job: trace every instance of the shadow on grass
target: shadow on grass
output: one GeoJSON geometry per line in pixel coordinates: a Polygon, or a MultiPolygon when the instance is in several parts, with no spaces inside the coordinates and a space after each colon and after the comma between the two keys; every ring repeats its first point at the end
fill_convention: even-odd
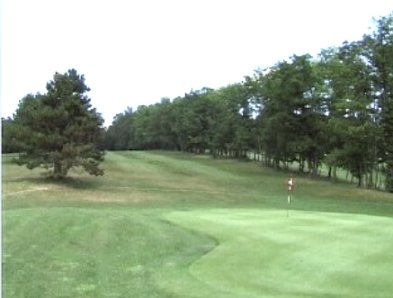
{"type": "Polygon", "coordinates": [[[66,188],[82,190],[93,189],[98,188],[100,182],[94,177],[76,177],[70,176],[59,178],[52,177],[47,175],[43,175],[35,177],[20,177],[13,179],[7,181],[20,182],[27,182],[38,185],[45,185],[49,184],[66,188]]]}
{"type": "Polygon", "coordinates": [[[50,177],[46,177],[44,178],[40,178],[42,179],[46,182],[47,182],[64,187],[83,190],[84,189],[93,189],[98,187],[99,185],[99,181],[93,177],[94,178],[86,177],[64,177],[59,179],[57,178],[50,177]]]}

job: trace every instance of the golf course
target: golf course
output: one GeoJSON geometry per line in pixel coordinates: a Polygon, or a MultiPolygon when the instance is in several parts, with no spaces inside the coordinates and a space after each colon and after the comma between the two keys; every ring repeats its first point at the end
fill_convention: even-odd
{"type": "Polygon", "coordinates": [[[393,194],[385,192],[358,188],[355,184],[343,181],[334,182],[293,172],[296,183],[288,205],[287,180],[290,173],[263,167],[258,162],[223,159],[214,159],[210,156],[160,151],[107,151],[103,165],[105,176],[93,177],[79,171],[73,171],[63,180],[48,179],[41,175],[42,169],[29,170],[14,163],[15,154],[2,155],[2,293],[5,298],[126,297],[177,297],[248,298],[267,297],[386,298],[393,297],[393,194]]]}

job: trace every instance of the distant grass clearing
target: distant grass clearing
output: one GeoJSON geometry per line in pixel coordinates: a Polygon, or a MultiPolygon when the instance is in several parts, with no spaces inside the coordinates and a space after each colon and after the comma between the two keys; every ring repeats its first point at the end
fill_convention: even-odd
{"type": "Polygon", "coordinates": [[[192,275],[218,291],[230,291],[234,297],[260,297],[261,293],[266,297],[389,297],[393,292],[393,219],[389,218],[360,215],[317,212],[290,211],[288,218],[284,210],[275,211],[248,209],[218,209],[184,212],[174,212],[167,216],[171,222],[205,233],[216,239],[220,243],[215,249],[198,260],[190,268],[192,275]]]}

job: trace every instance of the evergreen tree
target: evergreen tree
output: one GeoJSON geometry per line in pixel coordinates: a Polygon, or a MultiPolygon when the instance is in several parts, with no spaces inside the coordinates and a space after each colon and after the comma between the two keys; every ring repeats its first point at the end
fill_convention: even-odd
{"type": "Polygon", "coordinates": [[[28,95],[20,101],[15,117],[15,124],[18,128],[15,136],[21,149],[19,157],[19,164],[25,165],[30,169],[41,167],[48,169],[51,175],[56,178],[65,177],[70,169],[74,167],[83,167],[90,175],[103,175],[104,170],[99,167],[99,163],[103,160],[104,152],[98,147],[102,133],[101,127],[103,123],[102,116],[90,105],[90,99],[86,94],[90,89],[86,86],[84,76],[78,74],[76,70],[72,69],[64,74],[56,73],[52,81],[47,82],[47,94],[28,95]]]}
{"type": "Polygon", "coordinates": [[[14,136],[15,136],[15,130],[16,128],[14,124],[14,120],[12,118],[8,117],[9,118],[2,118],[1,121],[1,129],[2,133],[1,138],[2,149],[2,153],[14,153],[19,152],[19,149],[18,144],[14,136]]]}

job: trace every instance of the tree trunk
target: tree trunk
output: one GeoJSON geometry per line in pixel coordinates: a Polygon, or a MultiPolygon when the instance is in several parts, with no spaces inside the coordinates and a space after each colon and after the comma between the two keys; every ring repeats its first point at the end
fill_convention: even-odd
{"type": "Polygon", "coordinates": [[[389,164],[387,166],[387,171],[385,183],[385,187],[387,191],[393,193],[393,165],[389,164]]]}
{"type": "Polygon", "coordinates": [[[57,160],[55,161],[54,162],[54,167],[53,174],[54,178],[57,178],[55,179],[62,177],[63,175],[62,165],[61,161],[57,160]]]}
{"type": "Polygon", "coordinates": [[[332,177],[332,166],[329,166],[328,175],[327,173],[327,178],[331,179],[332,177]]]}

